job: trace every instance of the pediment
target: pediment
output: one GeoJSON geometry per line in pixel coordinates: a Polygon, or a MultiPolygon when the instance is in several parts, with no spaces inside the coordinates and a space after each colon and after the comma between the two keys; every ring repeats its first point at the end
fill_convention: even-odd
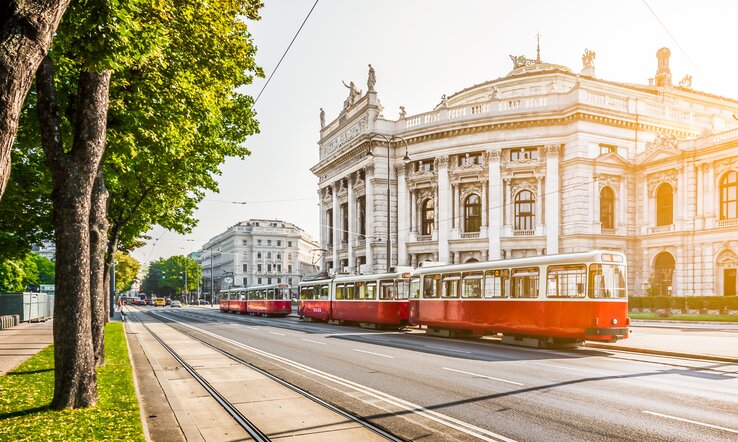
{"type": "Polygon", "coordinates": [[[675,158],[681,154],[681,152],[674,148],[664,146],[662,147],[655,148],[644,153],[640,160],[640,164],[647,163],[662,160],[675,158]]]}
{"type": "Polygon", "coordinates": [[[629,164],[627,160],[618,154],[614,152],[608,152],[597,157],[596,160],[598,164],[606,164],[618,166],[628,166],[629,164]]]}

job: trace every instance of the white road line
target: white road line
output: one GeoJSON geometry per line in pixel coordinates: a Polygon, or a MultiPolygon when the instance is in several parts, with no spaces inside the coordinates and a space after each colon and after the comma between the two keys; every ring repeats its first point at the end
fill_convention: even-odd
{"type": "Polygon", "coordinates": [[[357,349],[351,349],[354,351],[360,352],[377,356],[394,359],[394,356],[386,355],[378,353],[368,351],[357,349]]]}
{"type": "Polygon", "coordinates": [[[441,367],[445,370],[465,374],[473,376],[497,381],[511,384],[519,386],[523,386],[524,384],[516,382],[498,378],[470,372],[454,369],[446,367],[441,367]]]}
{"type": "Polygon", "coordinates": [[[261,328],[254,326],[250,326],[239,324],[235,324],[239,327],[243,326],[243,327],[255,330],[259,330],[261,328]]]}
{"type": "Polygon", "coordinates": [[[243,349],[280,362],[310,374],[314,377],[318,377],[355,390],[411,413],[421,416],[479,439],[492,442],[493,441],[516,442],[514,440],[472,424],[423,407],[418,404],[396,397],[372,388],[331,374],[301,363],[270,353],[198,327],[176,320],[171,321],[175,323],[243,349]]]}
{"type": "Polygon", "coordinates": [[[424,345],[424,347],[429,348],[436,349],[453,352],[468,354],[469,354],[473,353],[470,351],[466,351],[453,349],[445,347],[439,346],[428,345],[424,345]]]}
{"type": "Polygon", "coordinates": [[[285,336],[285,334],[276,332],[270,331],[271,334],[282,336],[285,336]]]}
{"type": "Polygon", "coordinates": [[[308,339],[302,338],[303,341],[305,341],[321,345],[326,345],[326,343],[312,340],[308,339]]]}
{"type": "Polygon", "coordinates": [[[581,369],[563,366],[550,364],[540,363],[532,363],[536,365],[537,365],[550,367],[569,370],[584,372],[591,374],[593,374],[597,373],[597,371],[581,369]]]}
{"type": "Polygon", "coordinates": [[[642,412],[648,414],[685,422],[703,426],[716,429],[738,434],[738,430],[732,429],[710,424],[678,417],[645,410],[642,410],[642,412]]]}

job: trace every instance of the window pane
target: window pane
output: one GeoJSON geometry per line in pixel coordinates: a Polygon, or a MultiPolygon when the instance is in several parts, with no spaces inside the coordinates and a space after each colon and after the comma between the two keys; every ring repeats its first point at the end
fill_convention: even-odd
{"type": "Polygon", "coordinates": [[[586,269],[585,265],[568,265],[566,266],[549,266],[548,271],[547,297],[585,297],[585,289],[586,269]]]}
{"type": "Polygon", "coordinates": [[[511,296],[515,298],[538,298],[538,292],[539,270],[536,266],[530,268],[514,269],[512,272],[512,278],[511,282],[512,290],[511,296]]]}

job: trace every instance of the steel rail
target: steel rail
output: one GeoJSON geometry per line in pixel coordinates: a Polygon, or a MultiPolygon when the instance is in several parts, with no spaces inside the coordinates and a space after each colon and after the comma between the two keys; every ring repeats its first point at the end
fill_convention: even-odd
{"type": "MultiPolygon", "coordinates": [[[[263,442],[272,440],[250,421],[230,402],[212,386],[189,364],[182,358],[138,317],[136,319],[172,356],[226,411],[255,441],[263,442]]],[[[154,314],[144,311],[144,313],[150,316],[154,316],[154,314]]],[[[171,327],[171,325],[161,320],[161,322],[171,327]]],[[[193,339],[200,339],[193,337],[193,339]]]]}

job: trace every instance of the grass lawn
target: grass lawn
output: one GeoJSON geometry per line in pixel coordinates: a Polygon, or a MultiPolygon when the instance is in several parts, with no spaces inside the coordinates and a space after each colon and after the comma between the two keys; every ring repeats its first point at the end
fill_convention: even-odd
{"type": "Polygon", "coordinates": [[[632,319],[637,320],[657,320],[680,321],[708,321],[723,322],[738,322],[738,315],[699,314],[685,314],[672,312],[672,314],[666,317],[659,313],[647,312],[629,312],[628,316],[632,319]]]}
{"type": "Polygon", "coordinates": [[[56,411],[48,409],[54,390],[54,364],[53,345],[48,347],[0,379],[0,441],[23,441],[118,440],[143,441],[144,439],[122,323],[112,322],[106,326],[105,335],[106,365],[98,369],[98,402],[96,406],[86,409],[56,411]]]}

